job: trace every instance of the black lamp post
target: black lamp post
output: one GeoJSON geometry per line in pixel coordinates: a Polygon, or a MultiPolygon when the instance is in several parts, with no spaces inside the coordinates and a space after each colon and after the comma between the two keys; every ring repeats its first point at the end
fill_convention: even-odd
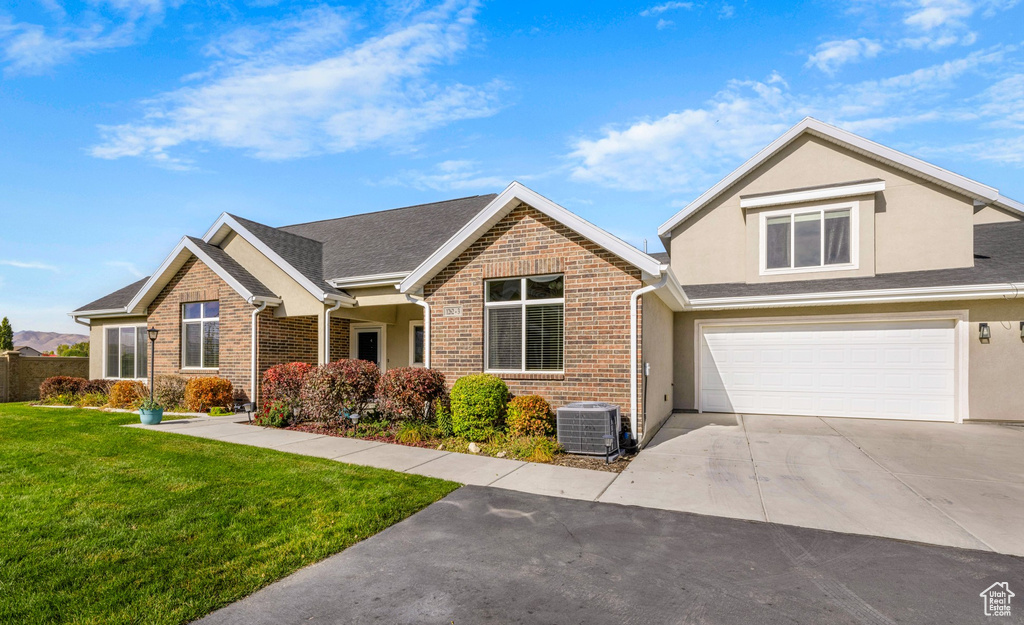
{"type": "Polygon", "coordinates": [[[148,337],[151,343],[150,353],[151,357],[150,376],[150,399],[152,403],[154,398],[155,360],[155,344],[159,331],[156,327],[151,327],[147,329],[148,337]]]}

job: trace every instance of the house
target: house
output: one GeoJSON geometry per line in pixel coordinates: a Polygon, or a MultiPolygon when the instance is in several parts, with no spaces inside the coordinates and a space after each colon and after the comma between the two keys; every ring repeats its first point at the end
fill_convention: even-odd
{"type": "Polygon", "coordinates": [[[657,231],[671,254],[671,267],[688,297],[685,311],[675,314],[674,408],[707,411],[949,421],[1022,419],[1024,392],[1018,375],[1024,360],[1024,205],[1001,195],[998,190],[808,117],[667,220],[657,231]]]}
{"type": "MultiPolygon", "coordinates": [[[[426,366],[442,371],[450,384],[463,375],[485,371],[502,376],[514,394],[541,394],[556,406],[573,401],[601,399],[621,405],[625,415],[641,415],[646,408],[662,420],[671,413],[672,345],[664,337],[672,332],[672,310],[682,310],[681,293],[669,286],[667,258],[648,255],[520,184],[515,182],[499,193],[276,228],[223,213],[202,237],[184,237],[152,275],[69,313],[90,326],[91,356],[91,377],[147,379],[149,362],[146,327],[161,330],[155,345],[155,374],[217,375],[231,380],[239,394],[258,399],[258,383],[267,367],[288,362],[324,363],[344,357],[371,360],[381,367],[426,366]],[[644,359],[655,364],[646,388],[658,387],[658,399],[645,406],[639,363],[644,359]]],[[[633,431],[643,430],[639,418],[632,422],[633,431]]]]}
{"type": "Polygon", "coordinates": [[[382,367],[423,366],[439,369],[451,383],[463,375],[486,371],[503,377],[514,394],[540,394],[556,406],[584,399],[618,403],[632,431],[648,439],[674,410],[952,421],[1017,419],[1023,393],[1017,379],[1024,352],[1024,205],[1001,196],[997,190],[808,117],[665,222],[657,231],[669,253],[646,254],[517,182],[498,193],[276,228],[223,213],[202,237],[184,237],[152,275],[69,313],[90,327],[92,377],[147,378],[147,326],[161,330],[155,346],[155,372],[230,378],[239,393],[258,400],[257,382],[268,366],[291,361],[321,363],[340,358],[370,359],[382,367]]]}
{"type": "Polygon", "coordinates": [[[33,357],[43,356],[43,353],[36,349],[32,347],[28,346],[15,346],[14,351],[18,352],[22,356],[35,356],[33,357]]]}

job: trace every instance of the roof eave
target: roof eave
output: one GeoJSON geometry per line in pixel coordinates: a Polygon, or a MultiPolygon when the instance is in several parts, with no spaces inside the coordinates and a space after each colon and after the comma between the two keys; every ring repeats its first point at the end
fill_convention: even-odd
{"type": "Polygon", "coordinates": [[[872,156],[964,194],[969,197],[990,202],[997,201],[1000,196],[997,189],[931,164],[911,156],[810,117],[806,117],[694,200],[659,227],[657,235],[664,240],[669,239],[673,230],[769,158],[805,132],[809,132],[824,139],[847,146],[859,152],[872,156]]]}

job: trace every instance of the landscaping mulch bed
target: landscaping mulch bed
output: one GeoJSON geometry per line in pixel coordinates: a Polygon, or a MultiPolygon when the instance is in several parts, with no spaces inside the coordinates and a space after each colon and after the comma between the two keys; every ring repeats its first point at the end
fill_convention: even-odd
{"type": "MultiPolygon", "coordinates": [[[[286,427],[282,429],[339,437],[354,438],[415,447],[434,449],[442,449],[457,453],[469,453],[461,449],[453,448],[443,440],[427,440],[414,443],[400,442],[395,436],[362,434],[353,437],[351,428],[326,425],[308,422],[286,427]]],[[[549,464],[568,467],[619,473],[623,471],[633,457],[621,457],[607,464],[603,456],[598,457],[563,453],[556,456],[549,464]]],[[[483,455],[494,456],[492,453],[483,455]]]]}

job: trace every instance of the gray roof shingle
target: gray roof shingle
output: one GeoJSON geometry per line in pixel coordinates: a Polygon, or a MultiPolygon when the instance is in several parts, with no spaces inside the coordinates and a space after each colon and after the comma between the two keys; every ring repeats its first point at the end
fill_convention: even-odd
{"type": "Polygon", "coordinates": [[[126,307],[127,305],[143,286],[149,278],[148,276],[131,284],[121,288],[90,303],[75,310],[76,312],[122,309],[126,307]]]}
{"type": "Polygon", "coordinates": [[[209,244],[201,239],[191,236],[187,238],[197,246],[225,271],[254,296],[277,297],[272,291],[245,269],[233,258],[220,248],[209,244]]]}
{"type": "Polygon", "coordinates": [[[885,289],[973,285],[1024,282],[1024,222],[977,225],[974,229],[974,242],[975,262],[973,267],[880,274],[870,277],[859,277],[750,284],[742,283],[683,285],[685,291],[691,299],[803,294],[885,289]]]}
{"type": "Polygon", "coordinates": [[[326,283],[323,271],[323,246],[321,242],[282,229],[269,226],[231,214],[234,219],[315,285],[327,293],[336,295],[343,293],[326,283]]]}
{"type": "Polygon", "coordinates": [[[306,240],[313,240],[322,243],[322,278],[331,279],[412,271],[493,200],[497,194],[489,194],[349,216],[340,218],[285,226],[275,230],[306,240]]]}

